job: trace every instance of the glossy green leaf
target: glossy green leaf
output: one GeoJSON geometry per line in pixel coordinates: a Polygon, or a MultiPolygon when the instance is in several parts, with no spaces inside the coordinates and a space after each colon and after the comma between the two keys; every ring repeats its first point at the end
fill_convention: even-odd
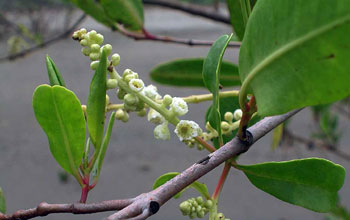
{"type": "Polygon", "coordinates": [[[350,5],[348,0],[320,0],[316,1],[290,0],[277,1],[273,0],[263,0],[257,2],[249,20],[240,51],[239,60],[240,77],[242,81],[241,98],[242,102],[249,89],[255,95],[259,114],[265,116],[281,114],[297,108],[311,105],[326,104],[344,98],[350,94],[350,76],[349,72],[350,66],[350,43],[349,39],[350,33],[350,5]]]}
{"type": "Polygon", "coordinates": [[[111,18],[106,15],[104,10],[99,2],[95,0],[69,0],[87,14],[94,18],[97,21],[105,25],[114,29],[117,29],[115,25],[115,23],[111,18]]]}
{"type": "MultiPolygon", "coordinates": [[[[240,108],[238,100],[238,97],[227,97],[223,98],[220,98],[219,106],[221,118],[221,121],[224,121],[224,116],[226,112],[229,112],[234,113],[235,110],[240,108]]],[[[237,130],[238,129],[234,130],[233,130],[231,134],[226,135],[222,135],[223,139],[223,143],[225,144],[231,140],[236,136],[237,130]]],[[[259,115],[255,115],[249,122],[248,127],[249,127],[253,125],[262,119],[259,115]]],[[[206,113],[205,121],[207,123],[210,110],[212,108],[212,104],[208,109],[206,113]]],[[[218,148],[219,146],[218,138],[215,138],[211,141],[213,141],[215,147],[218,148]]]]}
{"type": "Polygon", "coordinates": [[[107,59],[104,50],[101,55],[101,59],[100,60],[99,65],[94,75],[90,85],[90,90],[87,105],[86,111],[88,128],[90,137],[93,144],[98,152],[101,146],[103,135],[105,119],[106,90],[107,90],[106,82],[107,78],[107,59]]]}
{"type": "Polygon", "coordinates": [[[112,20],[116,22],[121,23],[128,29],[133,30],[140,30],[143,28],[144,20],[143,4],[141,0],[100,0],[100,2],[107,16],[109,16],[112,20]]]}
{"type": "Polygon", "coordinates": [[[1,188],[0,186],[0,213],[4,213],[2,214],[6,213],[6,202],[5,197],[1,188]]]}
{"type": "Polygon", "coordinates": [[[221,133],[221,120],[219,105],[219,97],[218,97],[220,82],[219,83],[220,76],[222,59],[225,51],[233,35],[231,34],[230,36],[226,35],[223,35],[217,39],[211,47],[205,60],[203,64],[203,72],[202,72],[204,84],[213,95],[213,104],[208,116],[208,120],[210,124],[219,134],[219,143],[223,143],[221,133]]]}
{"type": "Polygon", "coordinates": [[[58,85],[65,87],[66,87],[65,83],[57,67],[51,58],[47,55],[46,56],[46,63],[48,74],[49,79],[50,83],[51,86],[58,85]]]}
{"type": "MultiPolygon", "coordinates": [[[[206,185],[197,181],[195,181],[190,185],[174,196],[174,198],[179,198],[184,191],[191,187],[197,190],[201,195],[207,199],[211,198],[210,197],[208,190],[206,185]]],[[[164,184],[179,174],[181,174],[177,172],[171,172],[164,174],[157,178],[154,183],[153,185],[153,189],[155,189],[164,184]]]]}
{"type": "MultiPolygon", "coordinates": [[[[179,59],[160,64],[153,68],[150,72],[151,79],[159,83],[167,85],[179,86],[188,87],[205,87],[203,80],[202,74],[204,58],[191,58],[187,59],[179,59]]],[[[221,66],[220,83],[223,87],[234,86],[239,86],[241,82],[239,76],[238,69],[235,64],[225,61],[223,61],[221,66]]]]}
{"type": "Polygon", "coordinates": [[[272,150],[276,149],[280,144],[282,140],[283,134],[283,130],[284,126],[283,123],[279,125],[273,130],[272,141],[271,146],[272,150]]]}
{"type": "Polygon", "coordinates": [[[98,179],[100,174],[106,152],[109,142],[113,127],[115,119],[115,112],[113,112],[110,117],[108,125],[105,136],[103,141],[102,146],[99,151],[97,159],[92,170],[92,178],[94,179],[98,179]]]}
{"type": "Polygon", "coordinates": [[[69,173],[75,175],[81,163],[84,150],[84,146],[86,134],[86,126],[84,116],[80,102],[73,92],[61,86],[40,85],[36,89],[33,95],[33,107],[35,116],[38,122],[48,137],[51,152],[54,157],[61,167],[69,173]]]}
{"type": "Polygon", "coordinates": [[[336,206],[337,202],[337,193],[344,184],[345,174],[345,169],[341,166],[325,159],[315,158],[308,158],[281,162],[270,162],[259,164],[244,166],[239,164],[238,168],[243,171],[251,182],[258,188],[270,194],[283,201],[309,209],[318,212],[328,212],[336,206]]]}
{"type": "MultiPolygon", "coordinates": [[[[230,13],[230,21],[233,29],[239,40],[243,40],[245,29],[245,25],[243,19],[241,8],[240,0],[226,0],[229,13],[230,13]]],[[[256,0],[250,0],[250,2],[253,9],[254,4],[255,6],[256,0]]]]}

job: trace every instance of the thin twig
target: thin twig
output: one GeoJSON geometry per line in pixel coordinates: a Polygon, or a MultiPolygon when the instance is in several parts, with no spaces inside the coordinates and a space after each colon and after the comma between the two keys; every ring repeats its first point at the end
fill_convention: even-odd
{"type": "Polygon", "coordinates": [[[77,27],[86,17],[86,16],[84,13],[83,15],[79,17],[75,23],[69,28],[67,30],[56,36],[30,48],[24,50],[18,53],[13,54],[3,57],[0,58],[0,62],[3,62],[9,60],[14,60],[18,58],[22,57],[28,54],[41,49],[49,45],[65,38],[71,35],[72,33],[77,27]]]}
{"type": "Polygon", "coordinates": [[[228,16],[225,16],[212,10],[207,10],[207,6],[206,8],[195,5],[189,3],[185,3],[176,1],[153,0],[143,0],[143,4],[154,5],[169,8],[185,12],[191,14],[191,15],[195,15],[210,19],[215,21],[227,24],[231,24],[228,16]]]}
{"type": "Polygon", "coordinates": [[[284,131],[284,135],[289,138],[291,138],[292,141],[296,141],[300,143],[305,145],[306,147],[315,146],[320,148],[325,149],[338,156],[348,161],[350,161],[350,154],[348,154],[340,150],[336,147],[327,143],[325,143],[321,141],[314,140],[304,137],[297,135],[293,133],[289,130],[285,129],[284,131]]]}
{"type": "MultiPolygon", "coordinates": [[[[193,46],[210,46],[215,42],[213,41],[208,41],[202,40],[190,39],[176,38],[168,36],[162,36],[154,35],[149,33],[145,30],[143,30],[143,33],[133,32],[126,30],[122,25],[118,24],[117,26],[120,33],[135,40],[143,40],[154,41],[163,42],[193,46]]],[[[240,48],[241,44],[241,42],[229,42],[228,47],[236,48],[240,48]]]]}
{"type": "MultiPolygon", "coordinates": [[[[79,203],[75,204],[52,204],[42,203],[36,208],[25,210],[20,210],[11,215],[6,215],[0,214],[0,220],[8,220],[29,219],[40,216],[45,216],[52,213],[62,213],[83,214],[101,212],[115,210],[120,210],[120,211],[108,217],[107,220],[126,219],[145,219],[154,214],[159,210],[160,206],[164,204],[175,195],[192,183],[218,166],[231,158],[247,151],[251,145],[241,141],[236,137],[214,152],[208,155],[205,159],[200,162],[196,163],[160,187],[150,192],[141,194],[133,199],[117,200],[113,200],[90,204],[83,204],[79,203]]],[[[284,121],[298,112],[300,110],[296,110],[283,115],[264,118],[256,124],[252,126],[249,130],[253,137],[252,143],[254,143],[284,121]]]]}

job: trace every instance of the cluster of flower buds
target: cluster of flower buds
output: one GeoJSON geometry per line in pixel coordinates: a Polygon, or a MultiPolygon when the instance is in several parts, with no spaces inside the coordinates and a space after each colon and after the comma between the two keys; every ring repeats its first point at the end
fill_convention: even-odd
{"type": "MultiPolygon", "coordinates": [[[[242,110],[240,109],[236,109],[234,113],[230,112],[226,112],[224,116],[225,121],[222,121],[221,124],[221,130],[222,134],[226,135],[230,135],[232,131],[238,128],[239,126],[239,120],[241,119],[242,115],[242,110]]],[[[208,141],[214,138],[218,137],[218,132],[213,128],[212,127],[209,122],[207,122],[206,127],[207,132],[203,132],[202,136],[205,141],[208,141]]]]}
{"type": "Polygon", "coordinates": [[[198,218],[203,218],[209,211],[213,206],[214,204],[212,200],[206,200],[206,201],[200,196],[196,198],[191,198],[183,202],[179,205],[179,207],[181,211],[184,216],[188,216],[192,219],[197,217],[198,218]]]}
{"type": "MultiPolygon", "coordinates": [[[[108,57],[112,52],[112,47],[110,44],[106,44],[102,46],[104,39],[103,35],[99,33],[98,33],[94,30],[89,31],[89,32],[84,28],[81,29],[73,33],[73,39],[78,40],[83,47],[81,51],[85,56],[89,56],[90,60],[92,61],[90,65],[91,70],[96,70],[98,66],[100,57],[103,49],[108,57]]],[[[111,63],[114,67],[118,65],[120,61],[120,56],[116,53],[111,56],[111,63]]]]}

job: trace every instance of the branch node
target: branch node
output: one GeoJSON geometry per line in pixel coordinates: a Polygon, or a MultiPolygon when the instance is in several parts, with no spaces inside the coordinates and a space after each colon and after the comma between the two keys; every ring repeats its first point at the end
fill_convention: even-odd
{"type": "Polygon", "coordinates": [[[242,140],[240,137],[239,139],[242,144],[246,147],[243,152],[240,153],[242,153],[246,152],[252,144],[253,144],[254,140],[253,136],[251,132],[247,130],[245,130],[244,132],[245,136],[244,134],[245,138],[242,140]]]}
{"type": "Polygon", "coordinates": [[[41,202],[37,207],[37,212],[39,216],[44,216],[48,215],[48,212],[46,211],[48,206],[48,203],[44,202],[41,202]]]}

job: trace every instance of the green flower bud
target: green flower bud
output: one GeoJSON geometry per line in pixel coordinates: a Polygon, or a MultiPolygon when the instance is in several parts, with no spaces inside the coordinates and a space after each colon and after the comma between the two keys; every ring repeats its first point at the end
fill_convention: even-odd
{"type": "Polygon", "coordinates": [[[92,61],[94,61],[99,60],[100,56],[100,53],[93,53],[91,52],[89,56],[92,61]]]}
{"type": "Polygon", "coordinates": [[[117,66],[120,62],[120,55],[116,53],[114,53],[111,57],[112,64],[113,66],[117,66]]]}
{"type": "Polygon", "coordinates": [[[109,44],[104,45],[102,48],[104,52],[105,50],[106,56],[109,56],[112,52],[112,46],[109,44]]]}
{"type": "Polygon", "coordinates": [[[180,210],[184,216],[189,215],[191,211],[191,206],[189,202],[186,201],[182,202],[179,206],[180,210]]]}
{"type": "Polygon", "coordinates": [[[80,42],[80,45],[83,46],[88,46],[88,41],[86,39],[82,39],[80,42]]]}
{"type": "Polygon", "coordinates": [[[89,56],[91,52],[90,48],[87,48],[85,47],[81,49],[82,54],[86,56],[89,56]]]}
{"type": "Polygon", "coordinates": [[[125,95],[127,94],[126,91],[120,88],[119,88],[117,92],[117,95],[118,99],[123,100],[125,95]]]}
{"type": "Polygon", "coordinates": [[[126,94],[124,97],[124,103],[128,105],[136,105],[138,101],[138,99],[135,95],[131,94],[126,94]]]}
{"type": "Polygon", "coordinates": [[[230,130],[230,126],[226,121],[222,121],[221,124],[221,128],[223,132],[224,133],[228,132],[230,130]]]}
{"type": "Polygon", "coordinates": [[[226,112],[224,116],[224,119],[228,122],[232,122],[233,118],[233,114],[230,112],[226,112]]]}
{"type": "Polygon", "coordinates": [[[132,80],[134,79],[138,79],[138,74],[134,72],[131,72],[133,73],[126,75],[127,76],[123,77],[123,80],[127,83],[128,83],[132,80]]]}
{"type": "Polygon", "coordinates": [[[197,213],[198,218],[203,218],[205,215],[206,214],[205,211],[202,210],[198,212],[197,213]]]}
{"type": "Polygon", "coordinates": [[[200,196],[199,195],[196,199],[197,203],[201,205],[205,202],[204,201],[202,197],[200,196]]]}
{"type": "Polygon", "coordinates": [[[209,209],[213,207],[214,204],[212,200],[207,200],[204,205],[205,207],[209,209]]]}
{"type": "Polygon", "coordinates": [[[95,53],[99,53],[100,51],[100,45],[96,44],[92,44],[91,47],[91,51],[95,53]]]}
{"type": "Polygon", "coordinates": [[[95,40],[97,44],[102,45],[104,40],[104,38],[102,34],[98,34],[95,36],[95,40]]]}
{"type": "Polygon", "coordinates": [[[87,33],[89,37],[91,40],[95,40],[96,38],[97,32],[95,30],[91,30],[91,31],[87,33]]]}
{"type": "Polygon", "coordinates": [[[127,111],[136,111],[136,107],[137,109],[136,105],[132,105],[125,103],[124,104],[124,109],[127,111]]]}
{"type": "Polygon", "coordinates": [[[96,70],[98,68],[99,62],[100,61],[92,61],[90,65],[90,67],[92,70],[96,70]]]}
{"type": "Polygon", "coordinates": [[[241,109],[237,109],[237,111],[236,109],[233,115],[233,118],[236,120],[240,120],[242,117],[243,113],[241,109]]]}
{"type": "Polygon", "coordinates": [[[78,31],[82,34],[86,34],[87,32],[88,31],[84,28],[82,28],[78,31]]]}
{"type": "Polygon", "coordinates": [[[199,213],[202,209],[202,208],[199,204],[196,208],[196,212],[199,213]]]}
{"type": "Polygon", "coordinates": [[[137,115],[141,117],[147,116],[146,115],[147,113],[146,108],[143,108],[143,109],[137,112],[137,115]]]}
{"type": "Polygon", "coordinates": [[[123,120],[121,121],[125,123],[128,122],[129,118],[129,114],[126,112],[124,112],[124,117],[120,120],[123,120]]]}
{"type": "Polygon", "coordinates": [[[123,78],[127,76],[128,75],[133,73],[133,71],[129,69],[125,69],[123,73],[123,78]]]}
{"type": "MultiPolygon", "coordinates": [[[[197,217],[197,213],[194,211],[192,212],[191,212],[189,216],[191,220],[192,219],[193,219],[197,217]]],[[[194,208],[193,206],[192,210],[194,208]]]]}
{"type": "Polygon", "coordinates": [[[110,101],[110,97],[106,94],[106,107],[108,105],[110,101]]]}
{"type": "Polygon", "coordinates": [[[136,111],[141,111],[143,108],[144,110],[145,104],[144,102],[139,100],[136,106],[135,112],[136,111]]]}
{"type": "Polygon", "coordinates": [[[125,117],[125,113],[122,109],[118,109],[116,112],[115,117],[116,119],[121,120],[125,117]]]}
{"type": "Polygon", "coordinates": [[[118,85],[118,83],[116,79],[108,79],[107,82],[107,89],[113,89],[117,87],[118,85]]]}
{"type": "Polygon", "coordinates": [[[165,106],[169,106],[172,102],[172,97],[170,95],[166,94],[163,98],[162,104],[165,106]]]}

